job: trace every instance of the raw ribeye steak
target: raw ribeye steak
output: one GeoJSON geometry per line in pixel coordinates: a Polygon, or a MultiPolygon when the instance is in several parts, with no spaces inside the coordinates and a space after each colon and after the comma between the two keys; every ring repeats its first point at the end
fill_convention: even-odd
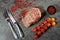
{"type": "Polygon", "coordinates": [[[33,8],[29,9],[29,10],[26,14],[22,19],[22,21],[25,27],[28,27],[32,24],[37,22],[37,20],[38,22],[41,17],[41,12],[39,8],[33,8]]]}

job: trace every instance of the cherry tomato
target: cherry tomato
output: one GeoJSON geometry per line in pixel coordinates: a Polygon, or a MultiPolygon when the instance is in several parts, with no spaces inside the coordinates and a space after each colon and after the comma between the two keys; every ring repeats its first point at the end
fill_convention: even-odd
{"type": "Polygon", "coordinates": [[[48,21],[46,22],[51,22],[51,18],[50,17],[46,19],[48,21]]]}
{"type": "Polygon", "coordinates": [[[42,28],[42,26],[44,26],[43,22],[42,24],[38,25],[42,28]]]}
{"type": "Polygon", "coordinates": [[[51,25],[50,23],[47,23],[47,24],[48,29],[51,25]]]}
{"type": "Polygon", "coordinates": [[[45,20],[44,19],[43,24],[47,24],[47,21],[45,20]]]}
{"type": "Polygon", "coordinates": [[[38,37],[38,35],[36,33],[34,36],[34,39],[37,39],[38,37]]]}
{"type": "Polygon", "coordinates": [[[55,22],[55,18],[51,18],[52,22],[55,22]]]}
{"type": "Polygon", "coordinates": [[[36,27],[32,29],[33,32],[37,32],[37,27],[36,27]]]}
{"type": "Polygon", "coordinates": [[[56,24],[56,22],[52,22],[52,26],[55,26],[56,24]]]}
{"type": "Polygon", "coordinates": [[[41,29],[41,33],[44,33],[46,31],[43,29],[41,29]]]}
{"type": "Polygon", "coordinates": [[[46,30],[48,29],[47,26],[43,26],[43,29],[46,30]]]}
{"type": "Polygon", "coordinates": [[[41,31],[38,31],[37,34],[39,37],[41,35],[41,31]]]}
{"type": "Polygon", "coordinates": [[[41,29],[38,25],[37,30],[39,31],[41,29]]]}

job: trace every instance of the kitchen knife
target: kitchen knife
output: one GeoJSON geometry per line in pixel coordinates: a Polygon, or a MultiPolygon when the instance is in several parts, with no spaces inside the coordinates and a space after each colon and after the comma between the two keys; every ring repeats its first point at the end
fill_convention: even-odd
{"type": "Polygon", "coordinates": [[[16,33],[10,20],[6,10],[5,9],[4,14],[5,20],[7,21],[12,32],[16,40],[17,38],[18,40],[18,37],[16,33]]]}
{"type": "Polygon", "coordinates": [[[20,26],[16,21],[12,15],[11,11],[9,10],[7,10],[8,15],[12,22],[15,26],[15,28],[18,30],[16,30],[18,33],[20,37],[24,37],[24,34],[21,27],[20,26]]]}

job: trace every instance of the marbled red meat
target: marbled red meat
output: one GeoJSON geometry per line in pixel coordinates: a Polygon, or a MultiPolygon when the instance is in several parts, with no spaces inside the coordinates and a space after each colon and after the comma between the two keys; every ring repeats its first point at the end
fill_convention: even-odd
{"type": "Polygon", "coordinates": [[[32,24],[38,21],[41,17],[41,12],[39,8],[33,8],[29,9],[29,10],[26,15],[22,18],[22,21],[25,27],[28,27],[32,24]]]}

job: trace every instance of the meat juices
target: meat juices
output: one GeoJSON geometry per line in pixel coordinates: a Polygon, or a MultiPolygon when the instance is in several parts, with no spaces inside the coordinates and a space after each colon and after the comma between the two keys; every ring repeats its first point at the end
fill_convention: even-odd
{"type": "Polygon", "coordinates": [[[22,21],[25,27],[27,28],[32,24],[37,22],[37,20],[38,22],[41,17],[41,12],[39,8],[33,8],[29,9],[29,10],[26,14],[22,19],[22,21]]]}

